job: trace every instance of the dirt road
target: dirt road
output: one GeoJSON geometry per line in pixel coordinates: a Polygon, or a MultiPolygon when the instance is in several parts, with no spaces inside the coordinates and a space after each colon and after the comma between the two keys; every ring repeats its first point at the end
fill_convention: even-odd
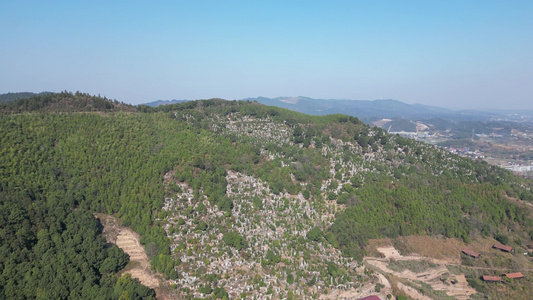
{"type": "MultiPolygon", "coordinates": [[[[445,265],[453,264],[453,261],[448,261],[440,259],[430,259],[419,256],[403,256],[392,246],[378,248],[377,250],[383,254],[385,258],[377,258],[369,257],[365,258],[365,262],[375,267],[385,274],[391,275],[398,278],[414,282],[423,282],[430,285],[435,290],[440,290],[446,292],[446,294],[457,299],[468,299],[471,294],[477,293],[473,288],[469,286],[464,275],[450,275],[445,265]],[[427,260],[437,265],[437,267],[428,269],[422,272],[418,273],[409,270],[405,270],[401,272],[397,272],[388,268],[388,265],[391,259],[398,260],[427,260]],[[444,282],[440,279],[445,275],[448,277],[444,282]]],[[[398,281],[397,287],[414,299],[418,299],[423,300],[430,299],[413,288],[398,281]]]]}

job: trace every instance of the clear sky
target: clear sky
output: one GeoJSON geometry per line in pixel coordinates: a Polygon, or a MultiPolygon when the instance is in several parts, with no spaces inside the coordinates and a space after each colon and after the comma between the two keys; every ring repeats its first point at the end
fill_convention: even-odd
{"type": "Polygon", "coordinates": [[[305,96],[319,98],[370,100],[382,98],[454,108],[494,108],[533,109],[533,1],[469,1],[378,1],[304,1],[290,0],[276,1],[258,0],[236,1],[20,1],[0,0],[0,93],[27,91],[81,91],[135,104],[162,99],[201,99],[210,98],[241,99],[247,97],[305,96]]]}

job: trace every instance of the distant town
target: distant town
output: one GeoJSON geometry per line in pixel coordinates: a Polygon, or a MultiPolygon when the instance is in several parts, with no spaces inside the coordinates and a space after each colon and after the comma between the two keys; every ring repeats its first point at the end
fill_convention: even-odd
{"type": "MultiPolygon", "coordinates": [[[[533,177],[533,129],[531,117],[518,117],[513,115],[509,119],[486,122],[489,133],[475,133],[475,130],[471,130],[470,136],[463,134],[469,129],[463,130],[462,135],[453,129],[439,130],[432,130],[431,126],[427,126],[421,122],[416,122],[416,131],[407,131],[403,130],[395,131],[389,131],[390,134],[395,134],[438,146],[450,152],[463,157],[469,157],[473,159],[481,159],[493,165],[499,166],[522,176],[533,177]],[[505,124],[508,128],[496,128],[492,125],[497,122],[505,124]]],[[[391,120],[386,120],[387,122],[375,122],[375,124],[385,129],[387,125],[391,120]]]]}

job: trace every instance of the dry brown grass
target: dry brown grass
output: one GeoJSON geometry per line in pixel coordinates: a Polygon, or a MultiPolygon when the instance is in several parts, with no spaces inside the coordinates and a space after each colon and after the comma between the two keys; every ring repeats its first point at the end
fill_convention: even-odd
{"type": "Polygon", "coordinates": [[[415,273],[421,273],[426,271],[430,269],[439,267],[439,265],[426,260],[397,260],[391,259],[387,267],[392,270],[400,273],[407,269],[415,273]]]}
{"type": "Polygon", "coordinates": [[[119,273],[121,276],[127,273],[129,273],[130,270],[141,267],[141,266],[140,262],[136,261],[129,261],[129,262],[123,269],[119,271],[119,273]]]}
{"type": "MultiPolygon", "coordinates": [[[[392,264],[413,264],[417,266],[425,259],[433,263],[448,266],[449,274],[446,270],[440,278],[432,279],[428,277],[421,277],[415,274],[416,277],[409,277],[405,270],[400,273],[384,269],[385,260],[368,258],[366,266],[371,269],[370,265],[380,269],[388,278],[394,294],[404,293],[413,296],[413,292],[403,285],[416,281],[423,281],[425,285],[415,287],[429,298],[440,299],[449,299],[453,297],[459,299],[480,299],[486,297],[490,299],[530,299],[525,297],[533,288],[533,263],[521,252],[507,253],[492,249],[495,239],[476,236],[471,243],[466,244],[459,240],[439,237],[417,236],[410,236],[393,239],[371,240],[367,248],[368,254],[375,257],[383,257],[377,252],[377,248],[392,245],[404,255],[398,258],[399,262],[391,261],[388,266],[392,264]],[[469,278],[478,278],[482,275],[500,275],[507,272],[514,272],[519,270],[527,277],[522,279],[500,284],[492,284],[480,283],[483,289],[478,290],[479,294],[471,295],[475,292],[466,281],[465,275],[469,278]],[[465,246],[482,254],[479,259],[461,258],[461,251],[465,246]],[[448,277],[447,283],[442,283],[442,276],[448,277]],[[469,265],[459,266],[465,263],[465,259],[470,259],[469,265]],[[459,281],[454,284],[449,283],[452,278],[459,281]],[[448,292],[446,296],[442,291],[448,292]]],[[[432,272],[429,267],[427,272],[432,272]]]]}
{"type": "Polygon", "coordinates": [[[383,239],[373,239],[369,240],[369,244],[366,248],[367,252],[367,256],[376,257],[383,257],[383,255],[381,252],[377,251],[377,248],[381,247],[392,246],[392,242],[389,238],[385,238],[383,239]]]}
{"type": "Polygon", "coordinates": [[[460,250],[465,247],[466,244],[456,239],[451,238],[424,236],[408,236],[406,237],[400,237],[395,240],[394,244],[402,255],[411,254],[419,254],[420,256],[442,260],[449,260],[460,261],[460,250]]]}

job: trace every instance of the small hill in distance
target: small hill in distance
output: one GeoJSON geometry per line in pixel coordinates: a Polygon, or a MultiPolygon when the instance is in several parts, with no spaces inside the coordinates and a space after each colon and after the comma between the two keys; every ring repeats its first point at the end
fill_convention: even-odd
{"type": "Polygon", "coordinates": [[[178,100],[175,99],[171,100],[158,100],[151,102],[142,104],[152,107],[157,107],[161,105],[166,105],[180,103],[186,102],[191,100],[178,100]]]}
{"type": "Polygon", "coordinates": [[[39,93],[27,92],[13,92],[15,93],[10,93],[0,94],[0,104],[6,103],[19,99],[26,99],[34,96],[50,94],[52,92],[43,92],[39,93]]]}
{"type": "Polygon", "coordinates": [[[6,101],[0,103],[0,112],[20,113],[23,112],[79,112],[100,111],[104,112],[117,111],[127,111],[131,112],[136,111],[136,107],[132,105],[98,96],[94,96],[87,93],[82,93],[78,92],[74,93],[66,92],[56,93],[45,92],[37,94],[31,93],[10,93],[0,95],[1,99],[6,101]]]}

